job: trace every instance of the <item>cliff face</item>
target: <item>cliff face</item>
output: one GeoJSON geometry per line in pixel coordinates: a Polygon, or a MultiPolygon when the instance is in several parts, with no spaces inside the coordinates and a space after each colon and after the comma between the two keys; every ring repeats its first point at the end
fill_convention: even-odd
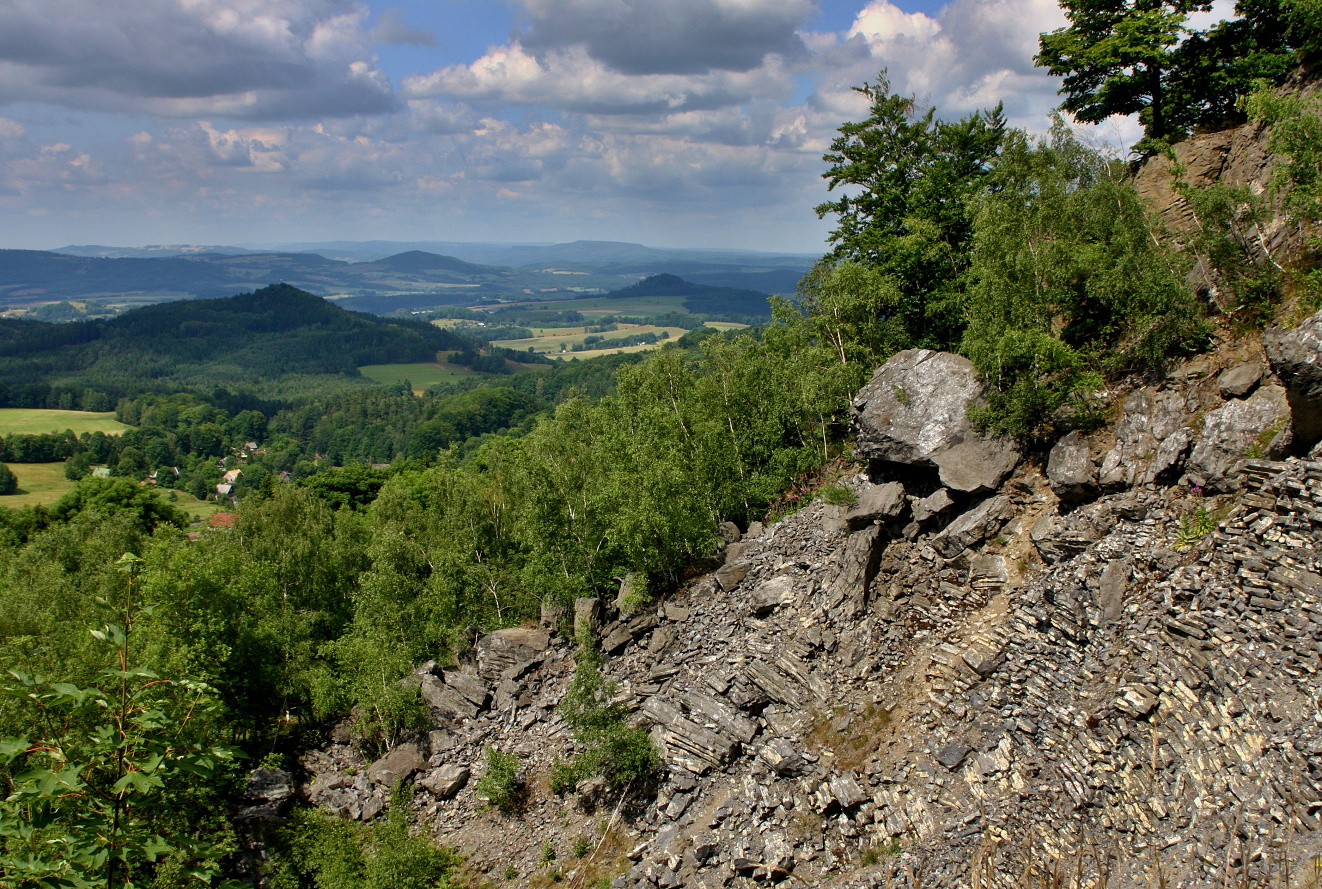
{"type": "MultiPolygon", "coordinates": [[[[1187,363],[1165,385],[1132,391],[1112,428],[1089,438],[1073,432],[1042,463],[1024,462],[1007,442],[981,439],[962,418],[978,386],[924,384],[935,378],[962,380],[963,358],[928,352],[900,353],[855,400],[858,472],[842,481],[858,500],[851,508],[818,501],[772,525],[726,529],[723,566],[640,613],[627,615],[595,600],[579,601],[577,620],[596,623],[608,677],[662,752],[664,774],[656,794],[614,796],[595,780],[559,798],[548,789],[548,770],[575,750],[556,708],[573,670],[572,646],[548,627],[500,631],[479,641],[467,665],[453,671],[426,665],[412,679],[434,714],[435,730],[369,764],[343,734],[304,757],[306,799],[349,818],[376,818],[396,778],[414,779],[416,826],[468,854],[471,869],[512,885],[546,883],[553,872],[571,885],[734,887],[786,882],[834,885],[1018,886],[1078,877],[1081,885],[1205,886],[1280,879],[1322,851],[1322,464],[1307,458],[1319,432],[1308,421],[1322,404],[1322,312],[1297,329],[1269,335],[1269,355],[1256,346],[1187,363]],[[518,814],[495,814],[475,794],[488,746],[519,756],[528,798],[518,814]]],[[[569,618],[547,614],[564,631],[569,618]]]]}

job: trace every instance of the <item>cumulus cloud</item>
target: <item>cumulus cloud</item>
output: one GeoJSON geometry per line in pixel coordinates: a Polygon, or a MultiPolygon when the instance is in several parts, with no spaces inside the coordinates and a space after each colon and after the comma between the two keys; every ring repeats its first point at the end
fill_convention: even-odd
{"type": "Polygon", "coordinates": [[[0,102],[37,101],[90,110],[143,112],[169,116],[212,114],[262,119],[378,113],[397,106],[387,78],[375,69],[370,52],[371,38],[364,29],[368,9],[354,0],[10,0],[0,6],[0,102]]]}
{"type": "Polygon", "coordinates": [[[623,77],[589,55],[581,45],[539,58],[517,44],[494,48],[472,64],[449,66],[426,75],[405,78],[402,89],[407,96],[420,98],[442,96],[480,102],[531,105],[598,114],[657,115],[738,105],[756,98],[786,98],[793,89],[788,70],[773,58],[756,71],[716,71],[703,75],[652,74],[623,77]]]}

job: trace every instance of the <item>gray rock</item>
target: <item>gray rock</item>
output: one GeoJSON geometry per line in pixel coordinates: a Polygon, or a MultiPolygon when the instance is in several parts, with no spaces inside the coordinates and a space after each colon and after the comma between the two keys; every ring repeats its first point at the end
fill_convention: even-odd
{"type": "Polygon", "coordinates": [[[1008,497],[998,496],[984,501],[958,518],[939,535],[932,540],[931,546],[946,559],[953,558],[968,548],[975,546],[994,535],[1013,515],[1013,507],[1008,497]]]}
{"type": "Polygon", "coordinates": [[[916,349],[897,353],[880,368],[854,399],[852,406],[853,424],[857,436],[856,453],[866,459],[908,464],[932,465],[936,455],[965,441],[979,438],[966,415],[969,404],[983,395],[984,388],[972,363],[955,354],[916,349]]]}
{"type": "Polygon", "coordinates": [[[1242,398],[1248,395],[1257,387],[1263,376],[1265,369],[1261,363],[1254,362],[1229,367],[1222,372],[1217,381],[1220,393],[1225,398],[1242,398]]]}
{"type": "Polygon", "coordinates": [[[778,575],[758,585],[749,596],[750,605],[755,616],[766,616],[782,606],[792,604],[795,596],[794,583],[792,578],[786,575],[778,575]]]}
{"type": "Polygon", "coordinates": [[[602,620],[602,608],[600,600],[594,597],[581,597],[575,600],[574,611],[574,630],[575,638],[581,638],[585,635],[594,636],[599,628],[602,620]]]}
{"type": "Polygon", "coordinates": [[[422,699],[432,708],[444,716],[457,719],[470,718],[477,715],[479,708],[453,688],[447,685],[437,677],[429,674],[422,676],[419,689],[422,699]]]}
{"type": "Polygon", "coordinates": [[[913,520],[920,525],[927,522],[930,518],[938,516],[946,512],[954,505],[954,501],[947,489],[942,488],[927,497],[917,501],[912,505],[913,520]]]}
{"type": "Polygon", "coordinates": [[[718,535],[725,544],[730,545],[740,542],[742,535],[738,526],[732,522],[727,521],[719,524],[717,529],[718,535]]]}
{"type": "Polygon", "coordinates": [[[1077,501],[1085,499],[1095,491],[1096,473],[1089,446],[1080,432],[1074,431],[1060,439],[1050,451],[1047,469],[1047,476],[1053,489],[1062,500],[1077,501]]]}
{"type": "Polygon", "coordinates": [[[443,679],[446,685],[454,689],[467,700],[480,710],[485,707],[489,696],[488,687],[479,678],[470,674],[454,671],[448,671],[443,674],[443,679]]]}
{"type": "Polygon", "coordinates": [[[1206,416],[1200,438],[1188,461],[1188,472],[1213,490],[1226,490],[1230,484],[1230,471],[1242,458],[1281,457],[1287,450],[1290,437],[1290,407],[1285,390],[1274,385],[1259,388],[1249,399],[1231,401],[1206,416]]]}
{"type": "Polygon", "coordinates": [[[869,485],[860,493],[858,502],[845,515],[846,528],[851,531],[860,530],[870,524],[876,523],[893,526],[901,521],[908,504],[903,485],[897,482],[891,482],[880,485],[869,485]]]}
{"type": "Polygon", "coordinates": [[[454,797],[468,782],[471,776],[469,768],[461,765],[451,764],[433,770],[418,782],[422,786],[439,799],[448,800],[454,797]]]}
{"type": "Polygon", "coordinates": [[[1030,532],[1030,537],[1044,561],[1049,564],[1076,556],[1098,540],[1097,530],[1085,516],[1064,517],[1045,512],[1037,521],[1030,532]]]}
{"type": "Polygon", "coordinates": [[[1127,589],[1129,565],[1125,560],[1113,560],[1108,562],[1101,575],[1098,594],[1102,612],[1102,623],[1110,623],[1119,619],[1123,613],[1125,594],[1127,589]]]}
{"type": "Polygon", "coordinates": [[[621,615],[628,616],[634,614],[644,599],[645,594],[641,585],[641,578],[635,573],[630,571],[621,581],[614,604],[616,611],[621,615]]]}
{"type": "Polygon", "coordinates": [[[747,562],[732,563],[727,561],[715,574],[716,581],[722,590],[729,591],[737,587],[752,567],[747,562]]]}
{"type": "Polygon", "coordinates": [[[797,777],[805,774],[809,769],[809,764],[794,747],[790,741],[782,738],[775,738],[768,742],[759,752],[759,756],[775,773],[784,777],[797,777]]]}
{"type": "Polygon", "coordinates": [[[1152,483],[1160,473],[1170,471],[1189,441],[1186,423],[1188,412],[1183,395],[1174,391],[1160,392],[1151,386],[1132,393],[1125,401],[1115,431],[1115,445],[1103,457],[1098,476],[1099,484],[1107,491],[1120,490],[1134,485],[1152,483]],[[1154,460],[1160,451],[1163,457],[1154,469],[1154,460]],[[1162,451],[1162,444],[1174,436],[1174,440],[1162,451]]]}
{"type": "Polygon", "coordinates": [[[294,793],[293,777],[285,770],[270,768],[258,768],[249,773],[244,792],[235,816],[237,821],[249,821],[274,822],[281,821],[292,804],[294,793]]]}
{"type": "Polygon", "coordinates": [[[826,609],[833,612],[843,604],[843,615],[853,618],[860,616],[866,608],[869,589],[878,571],[882,552],[887,539],[882,533],[881,526],[873,525],[850,535],[839,557],[838,572],[826,598],[826,609]]]}
{"type": "Polygon", "coordinates": [[[1273,371],[1286,388],[1293,421],[1294,444],[1303,452],[1322,440],[1322,310],[1291,330],[1272,328],[1264,332],[1263,343],[1273,371]]]}
{"type": "Polygon", "coordinates": [[[975,495],[984,495],[994,492],[1020,462],[1020,454],[1010,438],[985,439],[980,437],[967,440],[939,453],[933,459],[938,467],[941,483],[953,490],[975,495]]]}
{"type": "Polygon", "coordinates": [[[418,744],[405,743],[398,745],[370,766],[366,776],[375,784],[390,787],[400,781],[407,780],[427,765],[418,744]]]}
{"type": "Polygon", "coordinates": [[[516,627],[494,632],[481,638],[476,645],[478,674],[488,681],[495,681],[507,668],[532,661],[550,646],[551,634],[547,629],[516,627]]]}
{"type": "Polygon", "coordinates": [[[953,771],[961,765],[970,752],[970,748],[966,745],[955,743],[949,743],[938,748],[935,752],[935,758],[947,769],[953,771]]]}
{"type": "Polygon", "coordinates": [[[859,785],[855,776],[851,772],[832,776],[828,783],[831,794],[842,809],[849,810],[863,802],[868,797],[859,785]]]}

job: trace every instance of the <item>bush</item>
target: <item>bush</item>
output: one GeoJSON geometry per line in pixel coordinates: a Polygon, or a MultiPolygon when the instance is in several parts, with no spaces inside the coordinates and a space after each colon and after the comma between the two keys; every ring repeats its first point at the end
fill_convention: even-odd
{"type": "Polygon", "coordinates": [[[16,493],[18,489],[18,482],[16,477],[6,464],[0,462],[0,496],[9,495],[16,493]]]}
{"type": "Polygon", "coordinates": [[[613,701],[615,686],[600,675],[601,657],[591,637],[580,637],[574,676],[559,709],[575,738],[585,749],[570,762],[557,764],[552,774],[552,789],[558,793],[568,792],[580,781],[593,777],[603,777],[613,789],[620,790],[653,777],[659,765],[659,757],[647,732],[626,722],[627,713],[622,706],[613,701]]]}
{"type": "Polygon", "coordinates": [[[516,756],[502,753],[493,747],[486,750],[487,770],[475,787],[475,796],[487,802],[489,806],[509,814],[518,808],[522,800],[523,785],[519,775],[520,761],[516,756]]]}

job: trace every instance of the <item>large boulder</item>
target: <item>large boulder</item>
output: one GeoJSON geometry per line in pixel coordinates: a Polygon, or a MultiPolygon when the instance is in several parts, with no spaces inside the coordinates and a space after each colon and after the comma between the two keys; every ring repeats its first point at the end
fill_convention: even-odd
{"type": "Polygon", "coordinates": [[[549,631],[539,628],[515,627],[494,632],[483,637],[477,643],[477,668],[480,676],[489,681],[496,681],[507,670],[517,670],[524,665],[539,659],[550,646],[551,636],[549,631]]]}
{"type": "Polygon", "coordinates": [[[1322,312],[1318,312],[1293,329],[1271,328],[1264,333],[1263,343],[1273,370],[1285,386],[1293,420],[1293,445],[1298,450],[1308,450],[1322,439],[1322,312]]]}
{"type": "Polygon", "coordinates": [[[1285,455],[1289,445],[1291,412],[1285,390],[1277,385],[1260,387],[1249,399],[1231,401],[1206,415],[1200,438],[1187,463],[1188,473],[1206,486],[1218,491],[1227,489],[1232,468],[1244,458],[1277,458],[1285,455]]]}
{"type": "Polygon", "coordinates": [[[979,494],[994,490],[1019,462],[1019,454],[1009,439],[991,439],[981,436],[968,418],[968,408],[982,398],[985,388],[971,362],[962,356],[920,349],[900,351],[881,367],[853,400],[852,411],[857,454],[867,460],[938,468],[944,485],[956,491],[979,494]]]}
{"type": "Polygon", "coordinates": [[[872,524],[893,525],[898,524],[909,507],[904,486],[896,481],[880,485],[869,485],[860,493],[858,501],[845,516],[845,522],[849,531],[860,530],[872,524]]]}
{"type": "Polygon", "coordinates": [[[426,760],[417,744],[404,743],[396,746],[369,767],[367,773],[368,779],[375,784],[391,787],[397,782],[407,780],[426,767],[426,760]]]}
{"type": "Polygon", "coordinates": [[[1176,476],[1192,439],[1186,423],[1190,414],[1184,395],[1177,391],[1159,391],[1152,387],[1146,387],[1131,394],[1123,403],[1121,416],[1116,426],[1114,447],[1104,455],[1098,476],[1099,483],[1107,490],[1118,490],[1176,476]]]}
{"type": "Polygon", "coordinates": [[[1047,468],[1047,476],[1053,489],[1062,500],[1073,501],[1085,499],[1095,488],[1096,472],[1088,443],[1078,431],[1073,431],[1058,441],[1050,451],[1047,468]]]}

